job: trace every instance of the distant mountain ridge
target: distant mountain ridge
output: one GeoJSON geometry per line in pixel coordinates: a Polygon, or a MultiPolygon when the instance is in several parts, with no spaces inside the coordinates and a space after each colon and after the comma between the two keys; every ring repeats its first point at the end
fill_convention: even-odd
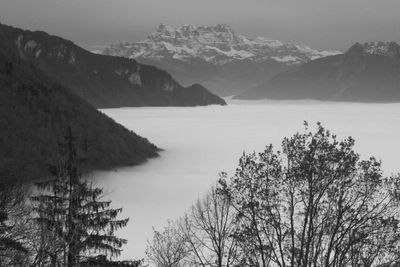
{"type": "Polygon", "coordinates": [[[236,96],[237,99],[260,99],[264,98],[277,99],[311,99],[337,101],[372,102],[400,102],[400,46],[394,42],[369,42],[364,44],[356,43],[344,54],[331,56],[311,61],[286,72],[277,75],[265,83],[253,89],[236,96]]]}
{"type": "Polygon", "coordinates": [[[318,51],[307,46],[285,43],[263,37],[252,39],[235,33],[231,27],[225,24],[195,27],[191,25],[186,25],[175,27],[160,24],[156,32],[150,34],[146,40],[140,42],[115,44],[105,49],[102,54],[136,59],[140,62],[156,65],[169,71],[180,81],[186,84],[195,82],[204,83],[211,91],[224,95],[229,95],[248,88],[263,81],[268,77],[288,68],[319,58],[340,53],[336,51],[318,51]]]}
{"type": "Polygon", "coordinates": [[[224,24],[220,24],[213,26],[201,26],[197,27],[190,25],[185,25],[178,27],[173,27],[162,24],[160,24],[156,32],[150,34],[146,40],[134,43],[123,43],[114,45],[104,50],[104,54],[109,54],[132,58],[161,59],[169,57],[183,61],[187,61],[193,58],[199,58],[216,65],[223,65],[235,61],[239,61],[249,59],[256,62],[272,59],[278,62],[285,62],[290,65],[301,64],[317,58],[340,53],[336,51],[320,51],[312,49],[310,47],[281,42],[263,37],[252,39],[246,37],[235,33],[229,25],[224,24]]]}
{"type": "Polygon", "coordinates": [[[12,41],[21,58],[28,59],[37,67],[69,88],[97,108],[109,108],[127,106],[189,106],[215,104],[225,104],[224,100],[213,94],[203,87],[198,85],[185,88],[175,81],[170,74],[155,67],[141,64],[132,59],[100,55],[91,53],[81,48],[70,41],[42,32],[32,32],[0,24],[4,38],[12,41]]]}

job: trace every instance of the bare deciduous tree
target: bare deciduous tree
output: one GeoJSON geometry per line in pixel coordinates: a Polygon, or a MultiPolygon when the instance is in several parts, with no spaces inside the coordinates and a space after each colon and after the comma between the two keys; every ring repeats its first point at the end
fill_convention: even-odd
{"type": "Polygon", "coordinates": [[[152,241],[148,241],[146,252],[146,255],[149,261],[159,267],[178,267],[183,266],[183,260],[188,256],[188,252],[186,246],[185,241],[182,236],[176,223],[169,221],[167,226],[160,232],[153,229],[154,233],[152,241]]]}
{"type": "Polygon", "coordinates": [[[372,158],[363,161],[353,149],[354,141],[351,137],[339,142],[335,136],[318,124],[317,132],[298,133],[291,138],[285,138],[282,143],[282,152],[275,152],[271,146],[267,146],[265,150],[257,155],[254,153],[242,156],[235,175],[229,179],[225,174],[221,180],[221,191],[231,202],[237,211],[240,230],[237,236],[243,250],[244,263],[251,266],[297,266],[301,267],[318,266],[388,266],[399,261],[397,250],[399,245],[399,176],[385,179],[382,174],[380,162],[372,158]]]}
{"type": "Polygon", "coordinates": [[[26,188],[20,184],[16,184],[9,181],[1,181],[0,184],[0,266],[9,265],[27,265],[27,259],[29,256],[29,250],[25,244],[27,240],[28,229],[25,224],[27,221],[29,212],[26,207],[25,198],[26,192],[26,188]]]}
{"type": "Polygon", "coordinates": [[[237,227],[235,223],[236,218],[235,211],[227,199],[223,195],[219,194],[215,188],[212,188],[204,198],[197,201],[190,209],[183,218],[175,222],[169,222],[162,232],[154,231],[153,241],[148,243],[146,253],[149,260],[158,266],[174,267],[179,266],[216,266],[221,267],[238,266],[238,244],[235,237],[237,227]]]}
{"type": "Polygon", "coordinates": [[[181,220],[181,228],[191,254],[192,263],[201,266],[214,266],[223,267],[234,266],[238,263],[237,244],[235,237],[236,232],[236,226],[235,221],[236,217],[235,212],[228,200],[222,195],[218,194],[216,189],[212,188],[204,198],[199,200],[192,206],[190,210],[181,220]]]}

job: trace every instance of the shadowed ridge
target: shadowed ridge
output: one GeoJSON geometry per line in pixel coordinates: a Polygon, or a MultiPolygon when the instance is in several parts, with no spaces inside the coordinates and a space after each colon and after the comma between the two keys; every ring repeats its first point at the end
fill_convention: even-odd
{"type": "Polygon", "coordinates": [[[309,99],[333,101],[368,102],[400,102],[400,49],[399,45],[393,42],[372,42],[363,44],[355,43],[344,55],[336,55],[314,60],[291,70],[277,75],[265,83],[235,97],[237,99],[261,99],[265,98],[274,99],[309,99]]]}
{"type": "Polygon", "coordinates": [[[22,58],[29,59],[38,68],[55,79],[94,106],[98,108],[108,108],[130,106],[186,106],[216,104],[222,100],[215,101],[215,95],[211,94],[208,90],[203,88],[205,99],[199,99],[172,78],[168,73],[157,68],[140,64],[131,59],[101,55],[88,52],[68,40],[42,32],[36,32],[24,30],[1,24],[0,27],[4,33],[1,42],[7,42],[22,58]]]}
{"type": "MultiPolygon", "coordinates": [[[[47,164],[56,164],[58,160],[58,143],[62,141],[67,128],[71,128],[77,142],[81,157],[86,159],[84,166],[86,172],[93,170],[105,170],[121,166],[127,166],[139,164],[152,157],[156,157],[158,149],[146,139],[139,136],[120,125],[91,106],[85,101],[35,67],[33,63],[17,54],[14,46],[7,42],[0,42],[0,127],[1,131],[0,140],[0,179],[10,181],[27,181],[47,177],[47,164]]],[[[4,40],[4,32],[0,27],[0,39],[4,40]]]]}

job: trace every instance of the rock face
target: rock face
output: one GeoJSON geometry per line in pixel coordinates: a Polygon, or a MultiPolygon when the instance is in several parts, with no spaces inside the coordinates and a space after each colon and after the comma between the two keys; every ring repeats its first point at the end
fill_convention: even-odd
{"type": "MultiPolygon", "coordinates": [[[[157,156],[158,149],[146,139],[139,136],[123,127],[97,110],[81,98],[36,67],[26,56],[25,50],[31,51],[40,56],[45,50],[38,50],[39,42],[23,42],[23,36],[16,40],[7,38],[4,31],[0,28],[0,151],[0,180],[7,179],[13,181],[31,181],[37,179],[48,178],[48,164],[59,164],[59,143],[65,143],[64,137],[69,129],[72,131],[79,156],[85,159],[82,168],[87,171],[139,164],[149,158],[157,156]]],[[[69,54],[69,58],[73,61],[73,55],[69,54]]]]}
{"type": "Polygon", "coordinates": [[[79,47],[70,41],[41,32],[35,32],[27,31],[0,24],[0,28],[3,33],[3,38],[10,41],[21,58],[30,60],[35,66],[67,87],[97,108],[107,108],[127,106],[187,106],[217,104],[226,104],[222,99],[203,88],[200,97],[197,91],[194,95],[190,88],[185,88],[173,79],[169,73],[155,67],[141,64],[132,59],[100,55],[91,53],[79,47]]]}
{"type": "Polygon", "coordinates": [[[345,54],[326,57],[312,61],[276,76],[264,84],[237,96],[236,99],[260,99],[264,98],[279,99],[311,99],[337,101],[372,102],[400,102],[400,47],[397,43],[391,42],[371,42],[363,44],[355,43],[345,54]]]}
{"type": "Polygon", "coordinates": [[[314,50],[306,46],[301,46],[261,37],[250,39],[236,33],[227,25],[205,26],[197,27],[186,25],[175,28],[161,24],[155,32],[149,35],[147,39],[141,42],[116,44],[104,50],[104,54],[136,59],[140,62],[156,65],[169,71],[179,81],[185,84],[198,83],[203,84],[213,92],[223,95],[232,95],[261,83],[267,78],[279,72],[314,59],[334,54],[338,54],[339,52],[320,51],[314,50]]]}

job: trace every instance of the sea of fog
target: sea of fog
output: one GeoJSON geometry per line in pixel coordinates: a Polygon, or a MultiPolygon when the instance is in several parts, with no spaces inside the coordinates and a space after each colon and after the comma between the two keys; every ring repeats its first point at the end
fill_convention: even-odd
{"type": "Polygon", "coordinates": [[[106,198],[111,199],[114,206],[123,208],[122,217],[129,217],[130,221],[127,227],[117,233],[128,240],[128,244],[124,246],[123,259],[144,258],[145,254],[146,240],[152,238],[152,227],[159,229],[166,224],[167,219],[175,219],[182,215],[196,199],[204,195],[210,187],[215,184],[221,171],[233,174],[239,158],[243,152],[261,151],[268,144],[272,143],[277,149],[283,137],[292,135],[296,132],[304,130],[303,121],[307,120],[311,126],[319,121],[340,138],[351,136],[356,140],[355,150],[364,158],[373,155],[382,160],[385,174],[400,172],[400,104],[364,104],[305,101],[239,101],[229,100],[227,106],[187,107],[152,107],[108,109],[101,110],[119,123],[145,137],[164,150],[159,158],[152,159],[140,166],[93,174],[98,184],[104,187],[107,193],[106,198]]]}

